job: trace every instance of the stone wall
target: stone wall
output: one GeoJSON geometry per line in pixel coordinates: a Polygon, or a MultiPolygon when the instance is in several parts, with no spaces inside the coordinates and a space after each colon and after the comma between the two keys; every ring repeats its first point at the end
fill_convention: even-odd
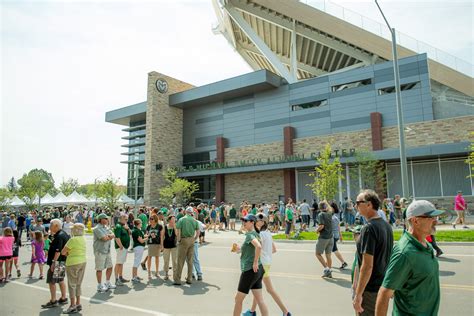
{"type": "Polygon", "coordinates": [[[245,160],[258,159],[263,159],[272,158],[276,156],[284,155],[283,144],[283,140],[280,142],[275,142],[264,144],[260,144],[248,146],[228,148],[225,149],[225,161],[229,162],[245,160]]]}
{"type": "Polygon", "coordinates": [[[225,200],[238,205],[244,200],[246,200],[251,203],[262,203],[260,202],[272,203],[278,201],[279,195],[284,195],[283,170],[276,171],[272,171],[234,174],[225,174],[225,200]]]}
{"type": "Polygon", "coordinates": [[[144,190],[144,200],[147,205],[159,205],[159,190],[166,184],[162,172],[170,167],[182,166],[183,130],[183,113],[182,109],[169,106],[169,95],[175,93],[193,88],[190,84],[180,81],[168,76],[155,72],[150,72],[148,76],[147,107],[146,122],[147,120],[146,136],[144,190]],[[160,78],[166,80],[169,89],[164,93],[160,93],[156,87],[156,81],[160,78]],[[156,165],[162,165],[161,170],[157,170],[156,165]]]}
{"type": "Polygon", "coordinates": [[[364,130],[346,133],[338,133],[330,135],[306,137],[307,138],[298,138],[294,140],[293,148],[294,154],[303,154],[309,157],[311,153],[318,152],[322,150],[325,146],[328,143],[332,144],[332,149],[347,149],[354,148],[359,151],[363,150],[366,151],[372,149],[372,140],[371,129],[364,130]]]}
{"type": "MultiPolygon", "coordinates": [[[[474,131],[474,116],[466,116],[462,117],[452,118],[423,122],[419,122],[405,125],[409,130],[405,132],[406,146],[411,147],[438,144],[469,141],[469,133],[474,131]]],[[[386,127],[382,128],[383,144],[384,148],[399,148],[398,127],[394,126],[395,127],[386,127]]]]}

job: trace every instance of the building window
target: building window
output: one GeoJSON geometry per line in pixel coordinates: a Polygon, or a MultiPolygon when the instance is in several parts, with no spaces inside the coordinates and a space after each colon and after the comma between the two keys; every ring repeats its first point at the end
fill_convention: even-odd
{"type": "MultiPolygon", "coordinates": [[[[419,87],[420,86],[420,82],[415,82],[411,83],[403,84],[400,86],[401,90],[401,91],[405,91],[414,89],[419,87]]],[[[395,92],[395,86],[390,86],[392,87],[389,87],[378,89],[378,95],[390,94],[395,92]]]]}
{"type": "Polygon", "coordinates": [[[332,92],[342,91],[343,90],[350,89],[362,86],[364,86],[372,84],[372,79],[370,78],[366,79],[351,82],[337,85],[332,86],[331,88],[332,92]]]}
{"type": "Polygon", "coordinates": [[[328,100],[326,99],[323,100],[315,101],[302,104],[294,105],[292,107],[292,111],[305,110],[305,109],[316,108],[320,107],[325,106],[328,104],[328,100]]]}

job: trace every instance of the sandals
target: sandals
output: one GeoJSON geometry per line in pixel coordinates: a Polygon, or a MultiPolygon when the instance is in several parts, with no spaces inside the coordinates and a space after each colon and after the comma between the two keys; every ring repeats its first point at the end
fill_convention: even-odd
{"type": "Polygon", "coordinates": [[[79,312],[78,308],[79,304],[78,306],[70,306],[67,310],[62,313],[66,314],[73,314],[79,312]]]}

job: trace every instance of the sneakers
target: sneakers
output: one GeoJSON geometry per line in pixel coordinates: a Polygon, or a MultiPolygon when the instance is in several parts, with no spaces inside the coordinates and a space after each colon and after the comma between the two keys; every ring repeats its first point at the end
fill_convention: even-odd
{"type": "Polygon", "coordinates": [[[111,284],[110,280],[109,282],[106,282],[105,285],[107,288],[108,289],[116,289],[116,285],[112,284],[111,284]]]}
{"type": "Polygon", "coordinates": [[[452,223],[453,229],[456,229],[456,225],[454,223],[453,225],[452,223]]]}
{"type": "Polygon", "coordinates": [[[440,257],[444,252],[441,250],[436,253],[436,257],[440,257]]]}
{"type": "Polygon", "coordinates": [[[341,266],[340,268],[341,270],[346,268],[348,265],[345,261],[341,266]]]}
{"type": "Polygon", "coordinates": [[[136,277],[134,277],[131,279],[132,283],[140,283],[140,278],[136,277]]]}
{"type": "Polygon", "coordinates": [[[118,286],[123,286],[124,284],[118,277],[115,282],[115,285],[118,286]]]}
{"type": "Polygon", "coordinates": [[[148,270],[147,269],[145,263],[141,263],[141,266],[144,271],[148,270]]]}
{"type": "Polygon", "coordinates": [[[325,269],[322,276],[324,278],[332,278],[332,273],[330,269],[325,269]]]}
{"type": "Polygon", "coordinates": [[[59,306],[57,301],[52,302],[52,301],[47,302],[49,303],[43,304],[40,306],[44,309],[57,307],[59,306]]]}
{"type": "Polygon", "coordinates": [[[464,225],[463,227],[464,229],[468,229],[470,228],[466,225],[464,225]]]}
{"type": "Polygon", "coordinates": [[[66,314],[74,314],[78,312],[77,306],[70,306],[67,310],[62,313],[66,314]]]}
{"type": "Polygon", "coordinates": [[[21,272],[18,268],[17,272],[17,276],[18,278],[21,277],[21,272]]]}
{"type": "Polygon", "coordinates": [[[121,276],[120,275],[119,279],[122,283],[126,283],[131,281],[124,278],[121,276]]]}
{"type": "Polygon", "coordinates": [[[66,298],[62,299],[61,297],[57,302],[59,305],[63,305],[68,303],[68,299],[66,298]]]}
{"type": "Polygon", "coordinates": [[[257,315],[256,311],[253,312],[249,309],[243,313],[242,312],[242,316],[255,316],[257,315]]]}
{"type": "Polygon", "coordinates": [[[97,287],[97,292],[102,293],[106,292],[108,289],[106,285],[104,284],[98,284],[97,287]]]}
{"type": "Polygon", "coordinates": [[[198,276],[197,280],[200,281],[202,281],[203,280],[202,276],[198,276]]]}

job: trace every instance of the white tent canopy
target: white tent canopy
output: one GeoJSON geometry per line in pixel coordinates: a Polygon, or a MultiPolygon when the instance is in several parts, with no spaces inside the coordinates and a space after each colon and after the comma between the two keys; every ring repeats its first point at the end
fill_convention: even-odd
{"type": "Polygon", "coordinates": [[[134,202],[135,201],[126,195],[125,194],[121,194],[119,197],[117,202],[119,203],[128,204],[133,204],[134,202]]]}
{"type": "Polygon", "coordinates": [[[80,194],[75,191],[73,191],[70,195],[66,197],[66,203],[69,204],[87,204],[91,202],[90,200],[80,194]]]}
{"type": "Polygon", "coordinates": [[[49,204],[67,204],[67,197],[61,192],[60,192],[53,198],[51,200],[49,204]]]}
{"type": "Polygon", "coordinates": [[[17,197],[19,196],[15,196],[9,201],[9,205],[16,207],[17,206],[24,206],[25,204],[25,202],[19,198],[17,197]]]}
{"type": "Polygon", "coordinates": [[[46,205],[50,204],[53,199],[53,198],[48,192],[43,198],[42,196],[40,203],[41,201],[41,205],[46,205]]]}

